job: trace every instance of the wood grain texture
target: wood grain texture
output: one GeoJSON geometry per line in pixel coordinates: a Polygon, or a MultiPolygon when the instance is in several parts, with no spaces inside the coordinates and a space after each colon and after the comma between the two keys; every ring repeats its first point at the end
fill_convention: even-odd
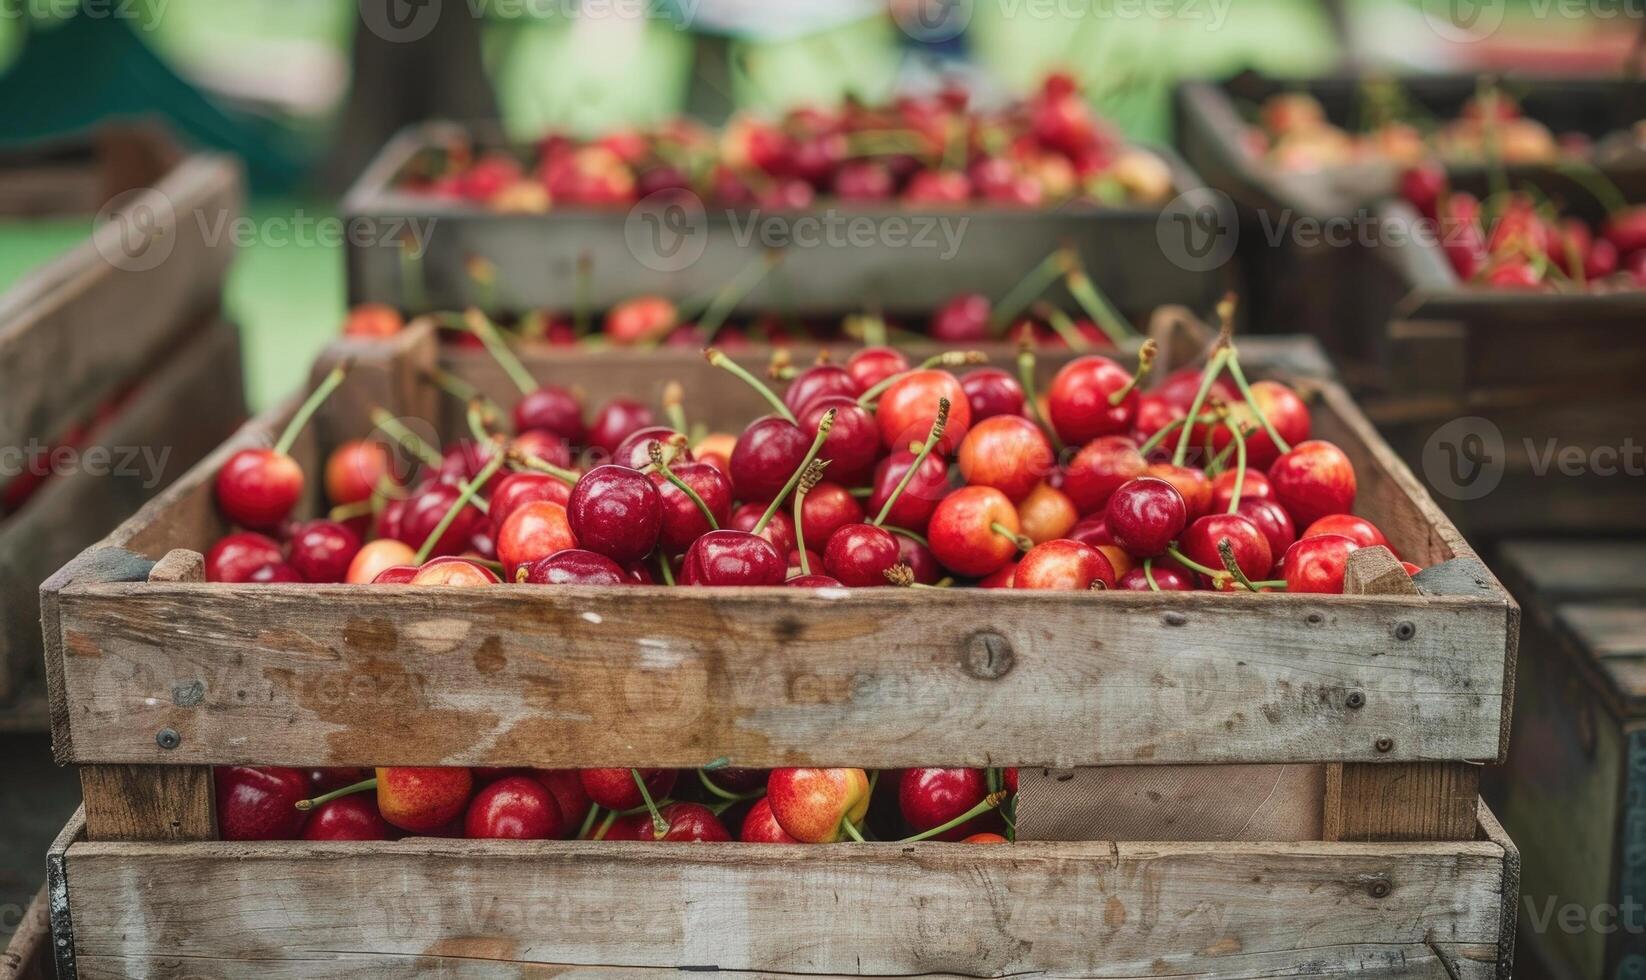
{"type": "Polygon", "coordinates": [[[6,923],[13,930],[4,950],[0,952],[0,980],[50,980],[56,975],[52,964],[50,931],[46,889],[43,885],[40,891],[15,921],[6,923]]]}
{"type": "Polygon", "coordinates": [[[83,795],[87,837],[101,841],[169,840],[174,841],[207,841],[218,836],[210,766],[92,765],[78,767],[83,795]]]}
{"type": "Polygon", "coordinates": [[[1574,602],[1560,605],[1555,612],[1557,632],[1582,654],[1602,680],[1605,697],[1629,718],[1646,717],[1646,610],[1637,605],[1574,602]]]}
{"type": "Polygon", "coordinates": [[[1326,768],[1319,765],[1267,765],[1163,766],[1115,766],[1066,770],[1020,769],[1016,839],[1023,841],[1146,840],[1157,841],[1320,841],[1326,768]]]}
{"type": "Polygon", "coordinates": [[[351,586],[106,585],[74,586],[57,595],[73,762],[468,765],[698,765],[725,755],[737,765],[1083,765],[1496,757],[1499,735],[1503,609],[1471,600],[1433,599],[1417,610],[1397,599],[1340,597],[962,592],[717,590],[498,587],[461,594],[430,588],[377,587],[363,607],[351,586]],[[151,736],[167,726],[181,733],[181,747],[163,753],[151,736]],[[1409,642],[1390,639],[1402,621],[1420,624],[1409,642]],[[199,690],[200,696],[179,704],[177,689],[199,690]],[[1379,753],[1376,741],[1394,737],[1394,750],[1379,753]]]}
{"type": "MultiPolygon", "coordinates": [[[[237,327],[221,320],[191,323],[192,330],[176,340],[167,354],[111,420],[93,431],[79,453],[83,464],[49,479],[21,510],[0,520],[0,703],[10,698],[40,672],[42,644],[38,593],[39,585],[82,550],[98,540],[220,444],[246,416],[241,376],[241,349],[237,327]]],[[[49,433],[40,435],[41,445],[52,445],[49,433]]]]}
{"type": "Polygon", "coordinates": [[[1031,973],[1063,977],[1357,975],[1493,977],[1501,942],[1504,848],[1491,840],[1443,844],[1024,844],[982,850],[940,845],[848,845],[836,848],[408,840],[394,844],[71,844],[67,852],[68,894],[79,977],[156,975],[297,977],[339,973],[362,977],[397,977],[438,969],[460,976],[519,975],[524,963],[549,976],[647,977],[679,969],[809,976],[1002,976],[1031,973]]]}

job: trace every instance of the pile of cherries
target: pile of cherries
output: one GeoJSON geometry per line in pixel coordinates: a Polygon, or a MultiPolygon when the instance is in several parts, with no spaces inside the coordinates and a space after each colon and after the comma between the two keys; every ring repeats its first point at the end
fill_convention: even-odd
{"type": "Polygon", "coordinates": [[[863,348],[840,365],[825,360],[802,369],[773,365],[789,383],[781,396],[718,349],[705,352],[710,362],[754,387],[772,408],[738,432],[690,433],[678,389],[668,394],[661,422],[645,405],[623,397],[608,401],[589,421],[575,393],[534,380],[487,319],[471,311],[470,323],[521,390],[508,436],[481,397],[467,406],[471,434],[438,451],[380,412],[381,439],[352,440],[331,452],[324,474],[331,517],[293,523],[305,476],[288,451],[298,429],[344,375],[340,367],[313,394],[274,448],[241,450],[224,464],[216,483],[218,506],[240,529],[217,542],[206,557],[207,579],[222,582],[326,582],[470,586],[509,584],[845,587],[1193,590],[1341,592],[1349,552],[1389,542],[1371,522],[1352,515],[1357,477],[1346,453],[1311,436],[1310,410],[1294,390],[1275,380],[1248,382],[1227,332],[1232,303],[1225,303],[1225,330],[1203,369],[1181,369],[1144,392],[1155,349],[1145,342],[1137,375],[1105,355],[1078,356],[1058,371],[1043,396],[1035,391],[1035,354],[1022,351],[1016,375],[981,364],[982,354],[952,351],[915,365],[891,347],[863,348]],[[394,441],[423,461],[409,480],[395,478],[394,441]]]}
{"type": "Polygon", "coordinates": [[[30,453],[20,457],[21,464],[17,473],[9,475],[0,471],[0,520],[18,512],[57,474],[66,453],[76,458],[80,451],[93,444],[100,430],[118,417],[137,393],[140,385],[132,383],[101,403],[89,419],[72,425],[51,439],[36,453],[30,453]]]}
{"type": "Polygon", "coordinates": [[[1470,193],[1451,189],[1445,171],[1432,163],[1408,169],[1400,181],[1401,196],[1433,224],[1449,264],[1463,282],[1498,289],[1556,293],[1611,292],[1646,289],[1646,206],[1626,204],[1622,194],[1596,174],[1591,177],[1597,195],[1607,202],[1608,215],[1597,228],[1581,218],[1561,213],[1557,205],[1530,190],[1503,190],[1483,200],[1470,193]]]}
{"type": "Polygon", "coordinates": [[[773,120],[742,114],[717,132],[687,120],[672,120],[648,131],[622,130],[587,141],[556,133],[539,140],[532,170],[508,152],[475,152],[466,145],[450,146],[437,170],[412,173],[401,182],[404,190],[511,212],[542,213],[557,207],[624,207],[658,192],[688,191],[715,205],[800,210],[823,198],[862,205],[898,201],[918,208],[976,203],[1022,208],[1051,207],[1072,200],[1158,203],[1172,196],[1172,175],[1160,157],[1129,146],[1094,114],[1071,77],[1055,73],[1029,98],[996,113],[976,110],[963,89],[947,88],[932,96],[905,96],[886,106],[798,107],[773,120]]]}
{"type": "Polygon", "coordinates": [[[1544,124],[1524,116],[1514,98],[1492,87],[1466,101],[1457,118],[1426,129],[1397,117],[1408,107],[1400,95],[1372,88],[1368,101],[1396,104],[1380,114],[1387,118],[1362,133],[1352,133],[1330,122],[1321,103],[1308,93],[1292,92],[1273,95],[1260,106],[1258,124],[1246,130],[1249,151],[1288,172],[1311,172],[1371,162],[1413,166],[1433,157],[1454,164],[1481,164],[1495,161],[1511,165],[1587,159],[1592,149],[1588,137],[1578,132],[1555,137],[1544,124]]]}
{"type": "MultiPolygon", "coordinates": [[[[614,304],[598,321],[591,310],[528,313],[503,329],[516,342],[554,346],[662,347],[700,349],[711,344],[723,350],[742,351],[760,343],[776,347],[819,342],[883,345],[896,336],[923,336],[944,344],[963,345],[1000,341],[1045,348],[1084,351],[1108,347],[1135,336],[1135,329],[1089,276],[1075,250],[1063,246],[1043,259],[997,302],[978,292],[961,292],[940,305],[925,322],[866,313],[837,318],[803,317],[775,312],[737,319],[732,312],[779,257],[763,257],[707,299],[676,301],[659,295],[644,295],[614,304]],[[1081,309],[1076,317],[1041,299],[1048,289],[1060,282],[1081,309]]],[[[407,327],[404,317],[392,306],[371,302],[352,308],[342,329],[346,336],[370,339],[390,338],[407,327]]],[[[482,336],[468,326],[468,317],[447,314],[436,317],[442,338],[457,346],[484,347],[482,336]]],[[[483,283],[494,273],[488,262],[473,260],[470,273],[483,283]]]]}
{"type": "Polygon", "coordinates": [[[214,772],[219,830],[225,840],[279,840],[376,841],[415,837],[538,840],[721,842],[815,844],[871,840],[1006,843],[1015,839],[1016,769],[919,768],[870,773],[862,769],[601,769],[567,770],[459,768],[296,769],[273,767],[218,767],[214,772]]]}

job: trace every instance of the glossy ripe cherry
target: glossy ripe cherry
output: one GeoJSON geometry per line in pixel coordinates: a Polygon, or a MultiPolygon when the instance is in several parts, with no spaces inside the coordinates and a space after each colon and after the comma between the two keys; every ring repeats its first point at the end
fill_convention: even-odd
{"type": "Polygon", "coordinates": [[[1271,499],[1243,497],[1236,512],[1254,523],[1269,541],[1272,555],[1283,555],[1286,550],[1297,538],[1296,526],[1288,513],[1271,499]]]}
{"type": "MultiPolygon", "coordinates": [[[[829,396],[839,396],[854,400],[863,392],[856,380],[845,367],[826,363],[811,366],[799,372],[789,384],[783,395],[784,403],[798,418],[815,399],[829,396]]],[[[815,424],[810,428],[815,431],[815,424]]]]}
{"type": "Polygon", "coordinates": [[[575,548],[559,551],[524,565],[525,584],[544,585],[598,585],[611,586],[628,584],[629,577],[623,568],[606,556],[590,551],[575,548]]]}
{"type": "Polygon", "coordinates": [[[1382,532],[1370,521],[1358,516],[1347,514],[1335,514],[1320,518],[1308,526],[1300,537],[1307,538],[1328,534],[1337,534],[1348,538],[1363,548],[1380,546],[1388,548],[1389,542],[1382,532]]]}
{"type": "Polygon", "coordinates": [[[1116,573],[1110,561],[1095,547],[1071,540],[1053,540],[1034,547],[1019,561],[1013,584],[1014,589],[1085,591],[1100,583],[1102,588],[1111,589],[1117,586],[1116,573]]]}
{"type": "Polygon", "coordinates": [[[846,369],[856,382],[860,391],[867,391],[885,380],[910,370],[910,364],[902,353],[892,348],[880,346],[862,348],[853,353],[847,362],[846,369]]]}
{"type": "MultiPolygon", "coordinates": [[[[1212,479],[1212,497],[1209,512],[1218,512],[1227,511],[1232,500],[1238,471],[1232,467],[1223,471],[1212,479]]],[[[1242,483],[1242,500],[1253,499],[1272,499],[1272,488],[1264,474],[1254,470],[1247,470],[1242,483]]]]}
{"type": "Polygon", "coordinates": [[[1145,472],[1147,476],[1163,480],[1172,484],[1183,498],[1189,520],[1192,521],[1210,512],[1213,490],[1211,481],[1201,469],[1162,462],[1150,463],[1145,472]]]}
{"type": "Polygon", "coordinates": [[[950,404],[947,423],[937,447],[937,453],[948,454],[963,441],[971,425],[970,407],[959,381],[945,370],[925,369],[908,373],[887,387],[877,403],[876,414],[883,446],[894,451],[923,442],[937,416],[940,402],[946,398],[950,404]]]}
{"type": "Polygon", "coordinates": [[[1009,499],[999,491],[988,487],[964,487],[946,496],[933,513],[927,529],[931,550],[941,564],[957,574],[969,577],[982,577],[997,571],[1013,560],[1018,551],[1017,536],[1021,533],[1016,511],[1009,499]]]}
{"type": "Polygon", "coordinates": [[[801,843],[785,831],[773,815],[769,799],[763,797],[757,800],[744,819],[738,839],[744,843],[787,844],[801,843]]]}
{"type": "Polygon", "coordinates": [[[620,563],[637,561],[651,552],[657,545],[662,525],[661,498],[656,486],[646,475],[624,466],[604,465],[585,473],[573,488],[566,510],[569,525],[580,547],[601,553],[620,563]]]}
{"type": "Polygon", "coordinates": [[[928,330],[929,337],[940,343],[955,345],[968,345],[980,343],[988,339],[989,322],[992,314],[992,305],[987,297],[978,293],[962,293],[952,298],[937,309],[933,315],[928,330]]]}
{"type": "Polygon", "coordinates": [[[1037,545],[1067,536],[1079,521],[1079,513],[1072,501],[1065,493],[1043,481],[1016,505],[1022,534],[1037,545]]]}
{"type": "Polygon", "coordinates": [[[569,838],[576,834],[593,804],[582,784],[578,771],[567,769],[547,770],[531,770],[530,775],[548,789],[555,799],[562,818],[561,831],[554,836],[558,838],[569,838]]]}
{"type": "Polygon", "coordinates": [[[324,474],[324,483],[328,499],[334,506],[361,502],[371,497],[381,481],[392,475],[391,459],[387,449],[380,443],[368,440],[354,440],[340,445],[328,456],[324,474]]]}
{"type": "Polygon", "coordinates": [[[783,555],[766,540],[749,532],[733,530],[721,530],[708,533],[697,539],[687,551],[679,576],[681,584],[705,586],[769,586],[782,585],[787,577],[787,563],[783,555]]]}
{"type": "Polygon", "coordinates": [[[217,474],[215,489],[219,507],[230,520],[252,529],[271,528],[289,516],[302,495],[305,483],[302,469],[292,457],[274,449],[242,449],[231,456],[217,474]]]}
{"type": "Polygon", "coordinates": [[[293,584],[302,583],[306,581],[300,573],[288,563],[280,562],[263,566],[252,573],[247,582],[253,584],[293,584]]]}
{"type": "MultiPolygon", "coordinates": [[[[644,799],[634,779],[634,770],[627,768],[599,768],[579,771],[579,777],[590,800],[604,808],[618,811],[635,809],[644,805],[644,799]]],[[[668,796],[677,781],[678,771],[673,769],[639,769],[639,773],[654,801],[668,796]]]]}
{"type": "Polygon", "coordinates": [[[550,385],[545,385],[521,397],[514,407],[513,412],[515,431],[522,434],[534,431],[546,431],[574,444],[582,444],[587,436],[582,404],[576,396],[565,389],[550,385]]]}
{"type": "Polygon", "coordinates": [[[867,524],[856,523],[840,527],[829,540],[824,555],[824,567],[829,575],[848,587],[858,588],[887,586],[889,582],[885,573],[900,562],[900,549],[895,537],[883,528],[867,524]]]}
{"type": "Polygon", "coordinates": [[[313,583],[340,583],[345,581],[352,562],[362,547],[359,535],[347,526],[334,521],[319,519],[300,524],[292,534],[288,563],[307,581],[313,583]]]}
{"type": "Polygon", "coordinates": [[[1064,366],[1054,378],[1046,393],[1048,420],[1064,443],[1073,445],[1086,443],[1101,436],[1120,434],[1129,431],[1137,409],[1139,394],[1134,388],[1117,405],[1111,404],[1110,397],[1133,384],[1132,374],[1112,359],[1090,354],[1077,359],[1064,366]]]}
{"type": "Polygon", "coordinates": [[[648,813],[636,814],[636,820],[644,818],[645,824],[637,827],[636,839],[643,841],[716,843],[732,841],[730,833],[712,810],[700,803],[678,802],[660,806],[659,815],[668,828],[660,837],[648,813]]]}
{"type": "MultiPolygon", "coordinates": [[[[989,793],[985,772],[976,769],[913,768],[903,770],[899,778],[898,791],[899,810],[909,830],[918,833],[936,828],[964,815],[983,801],[989,793]]],[[[973,834],[989,831],[1001,823],[998,811],[992,811],[931,838],[940,841],[959,841],[973,834]]]]}
{"type": "Polygon", "coordinates": [[[415,834],[439,833],[465,812],[473,786],[472,774],[467,768],[381,767],[376,770],[376,790],[378,807],[384,819],[393,826],[415,834]]]}
{"type": "Polygon", "coordinates": [[[1292,593],[1343,594],[1348,555],[1360,547],[1352,540],[1339,534],[1322,534],[1301,539],[1293,544],[1284,554],[1282,562],[1282,574],[1287,584],[1287,591],[1292,593]]]}
{"type": "Polygon", "coordinates": [[[547,501],[563,506],[569,502],[571,486],[559,478],[542,473],[528,472],[511,473],[498,483],[489,500],[489,518],[495,538],[508,518],[524,504],[536,501],[547,501]]]}
{"type": "Polygon", "coordinates": [[[1119,580],[1118,589],[1126,591],[1162,591],[1185,592],[1197,591],[1197,584],[1193,575],[1177,567],[1156,563],[1152,569],[1147,571],[1140,565],[1125,573],[1119,580]],[[1154,586],[1149,585],[1149,578],[1152,574],[1154,586]]]}
{"type": "Polygon", "coordinates": [[[1122,485],[1145,474],[1147,464],[1134,440],[1125,436],[1104,436],[1093,440],[1080,449],[1070,461],[1065,472],[1062,489],[1082,515],[1102,512],[1110,497],[1122,485]]]}
{"type": "MultiPolygon", "coordinates": [[[[421,547],[457,502],[461,494],[460,488],[451,482],[439,481],[424,485],[409,501],[400,519],[399,539],[416,549],[421,547]]],[[[429,554],[437,556],[457,555],[466,550],[475,532],[486,523],[486,516],[470,503],[462,507],[437,540],[429,554]]]]}
{"type": "Polygon", "coordinates": [[[931,550],[926,546],[906,536],[893,533],[898,542],[900,563],[909,567],[915,583],[929,585],[937,583],[942,578],[942,570],[931,550]]]}
{"type": "Polygon", "coordinates": [[[1299,444],[1276,460],[1267,473],[1276,501],[1286,508],[1298,524],[1306,526],[1326,516],[1351,513],[1357,489],[1354,467],[1341,449],[1326,441],[1310,440],[1299,444]]]}
{"type": "MultiPolygon", "coordinates": [[[[1264,416],[1288,445],[1295,446],[1309,438],[1312,427],[1311,413],[1302,398],[1289,386],[1271,380],[1260,380],[1251,384],[1252,394],[1264,416]]],[[[1242,400],[1230,404],[1230,420],[1250,433],[1246,438],[1248,465],[1259,470],[1267,469],[1281,453],[1248,405],[1242,400]]],[[[1231,438],[1226,427],[1214,443],[1220,450],[1231,438]]]]}
{"type": "Polygon", "coordinates": [[[1188,512],[1182,496],[1170,482],[1152,477],[1141,477],[1125,483],[1111,495],[1104,512],[1104,526],[1112,541],[1134,556],[1145,558],[1162,555],[1169,545],[1181,535],[1188,523],[1188,512]]]}
{"type": "Polygon", "coordinates": [[[285,561],[281,546],[271,538],[257,532],[236,532],[219,539],[207,553],[205,561],[205,576],[207,582],[242,583],[250,580],[251,575],[263,567],[285,561]]]}
{"type": "Polygon", "coordinates": [[[821,482],[806,492],[802,505],[802,534],[809,548],[824,549],[836,531],[846,526],[862,522],[865,515],[864,508],[846,487],[836,483],[821,482]]]}
{"type": "Polygon", "coordinates": [[[373,796],[361,794],[342,797],[321,805],[312,812],[302,829],[302,839],[306,841],[382,841],[390,839],[394,829],[383,819],[373,796]]]}
{"type": "Polygon", "coordinates": [[[1183,554],[1193,561],[1214,570],[1224,569],[1224,563],[1219,550],[1221,541],[1228,540],[1233,548],[1236,564],[1247,577],[1255,581],[1265,579],[1273,567],[1273,557],[1268,538],[1250,519],[1237,515],[1215,514],[1202,517],[1192,523],[1182,536],[1179,546],[1183,554]]]}
{"type": "Polygon", "coordinates": [[[977,424],[959,445],[958,464],[962,478],[970,485],[995,487],[1016,503],[1027,495],[1055,468],[1055,455],[1050,443],[1036,424],[1020,416],[999,416],[977,424]]]}
{"type": "Polygon", "coordinates": [[[579,538],[572,532],[567,509],[559,504],[544,500],[529,502],[515,509],[499,530],[496,545],[498,557],[504,567],[504,573],[512,582],[519,568],[562,551],[580,548],[579,538]]]}
{"type": "Polygon", "coordinates": [[[776,416],[765,416],[752,423],[738,439],[730,459],[731,479],[737,498],[746,501],[770,501],[779,494],[808,452],[814,438],[794,423],[776,416]]]}
{"type": "Polygon", "coordinates": [[[1025,394],[1019,381],[1006,371],[996,368],[985,367],[968,372],[960,380],[971,411],[973,425],[993,417],[1005,415],[1022,415],[1025,403],[1025,394]]]}
{"type": "Polygon", "coordinates": [[[588,446],[605,454],[610,459],[624,439],[637,430],[654,424],[653,412],[644,405],[631,399],[617,398],[603,405],[596,413],[588,429],[586,437],[588,446]]]}
{"type": "Polygon", "coordinates": [[[786,768],[773,770],[768,781],[768,800],[775,819],[786,833],[802,843],[833,843],[848,835],[842,825],[848,821],[856,827],[866,818],[870,800],[868,775],[861,769],[786,768]]]}
{"type": "Polygon", "coordinates": [[[299,770],[279,767],[218,766],[212,770],[219,830],[222,839],[230,841],[271,840],[288,840],[296,838],[304,823],[305,814],[295,806],[308,795],[305,775],[299,770]]]}
{"type": "Polygon", "coordinates": [[[536,780],[527,776],[515,775],[504,777],[482,788],[469,804],[464,821],[464,837],[472,839],[544,840],[560,837],[564,821],[557,802],[548,789],[536,780]]]}
{"type": "MultiPolygon", "coordinates": [[[[939,502],[950,492],[948,466],[934,453],[920,463],[918,470],[894,502],[885,524],[918,532],[925,530],[939,502]]],[[[915,461],[917,454],[901,449],[882,460],[875,470],[872,493],[864,510],[878,515],[915,461]]]]}
{"type": "MultiPolygon", "coordinates": [[[[542,430],[534,430],[519,435],[513,440],[512,448],[523,457],[550,464],[568,470],[573,464],[573,453],[569,442],[561,436],[542,430]]],[[[495,492],[495,487],[488,487],[488,492],[495,492]]]]}
{"type": "Polygon", "coordinates": [[[646,426],[631,433],[619,445],[609,462],[614,465],[642,471],[651,464],[650,447],[653,442],[661,443],[665,461],[669,463],[692,461],[694,457],[686,444],[686,437],[672,428],[665,426],[646,426]]]}
{"type": "MultiPolygon", "coordinates": [[[[661,472],[653,471],[649,476],[659,491],[662,522],[658,545],[669,555],[680,555],[700,536],[714,529],[695,501],[678,487],[665,479],[661,472]]],[[[733,492],[730,480],[719,470],[708,463],[694,462],[669,463],[669,470],[695,492],[711,514],[716,527],[726,527],[732,515],[733,492]]]]}
{"type": "Polygon", "coordinates": [[[422,586],[475,587],[497,584],[502,580],[488,568],[470,560],[453,556],[432,559],[416,571],[408,584],[422,586]]]}

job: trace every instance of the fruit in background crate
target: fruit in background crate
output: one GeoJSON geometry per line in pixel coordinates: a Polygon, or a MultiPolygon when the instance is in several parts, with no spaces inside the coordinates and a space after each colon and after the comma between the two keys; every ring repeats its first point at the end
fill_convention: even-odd
{"type": "Polygon", "coordinates": [[[308,784],[303,772],[295,769],[276,767],[220,766],[213,769],[215,801],[219,832],[224,840],[237,841],[294,839],[302,829],[306,816],[296,805],[307,796],[308,784]]]}

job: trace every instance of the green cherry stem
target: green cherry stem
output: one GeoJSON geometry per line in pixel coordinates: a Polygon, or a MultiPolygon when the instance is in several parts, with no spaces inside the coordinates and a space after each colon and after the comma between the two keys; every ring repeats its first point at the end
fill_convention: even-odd
{"type": "Polygon", "coordinates": [[[665,386],[662,397],[662,407],[671,427],[683,435],[689,431],[683,407],[684,393],[683,385],[676,381],[670,381],[665,386]]]}
{"type": "Polygon", "coordinates": [[[711,365],[727,371],[747,383],[771,405],[778,416],[794,424],[798,422],[791,410],[765,383],[717,349],[709,348],[703,354],[711,365]]]}
{"type": "Polygon", "coordinates": [[[901,844],[920,842],[940,835],[956,828],[999,807],[1010,796],[1009,792],[1002,790],[990,794],[967,812],[943,824],[895,842],[901,844]]]}
{"type": "MultiPolygon", "coordinates": [[[[1186,418],[1198,418],[1215,381],[1228,362],[1229,348],[1220,346],[1212,356],[1203,372],[1200,385],[1186,418]]],[[[1183,466],[1186,460],[1189,446],[1192,440],[1192,426],[1184,426],[1172,461],[1175,466],[1183,466]]]]}
{"type": "Polygon", "coordinates": [[[1167,554],[1187,568],[1200,574],[1216,579],[1224,577],[1228,574],[1226,570],[1213,569],[1192,560],[1182,553],[1175,544],[1167,548],[1167,554]]]}
{"type": "Polygon", "coordinates": [[[711,530],[720,530],[719,525],[711,510],[695,490],[672,472],[665,459],[662,443],[653,439],[648,446],[649,458],[656,469],[667,481],[685,494],[699,510],[711,530]]]}
{"type": "Polygon", "coordinates": [[[1144,572],[1145,579],[1151,591],[1156,592],[1162,591],[1155,578],[1153,572],[1153,564],[1154,560],[1152,557],[1144,560],[1142,567],[1144,572]]]}
{"type": "Polygon", "coordinates": [[[443,457],[423,439],[386,410],[380,407],[371,409],[370,419],[374,426],[381,430],[426,465],[432,468],[438,468],[443,465],[443,457]]]}
{"type": "Polygon", "coordinates": [[[344,361],[332,369],[298,409],[283,431],[273,448],[275,453],[286,455],[304,428],[321,406],[342,383],[351,367],[350,362],[344,361]]]}
{"type": "Polygon", "coordinates": [[[1277,449],[1282,453],[1290,452],[1292,447],[1278,432],[1259,405],[1239,363],[1238,356],[1234,349],[1230,348],[1229,356],[1227,361],[1230,373],[1234,380],[1244,399],[1277,449]]]}
{"type": "Polygon", "coordinates": [[[841,827],[852,840],[857,843],[867,843],[859,829],[853,824],[849,818],[842,817],[841,827]]]}
{"type": "Polygon", "coordinates": [[[578,473],[554,465],[530,453],[511,448],[508,455],[511,462],[529,471],[544,473],[571,485],[575,485],[580,477],[578,473]]]}
{"type": "Polygon", "coordinates": [[[1059,459],[1064,454],[1066,447],[1058,434],[1043,415],[1039,404],[1037,388],[1035,380],[1036,358],[1032,349],[1026,344],[1020,347],[1017,357],[1017,365],[1019,381],[1025,395],[1024,401],[1037,425],[1047,434],[1059,459]]]}
{"type": "Polygon", "coordinates": [[[1237,513],[1242,497],[1247,471],[1247,449],[1244,435],[1240,426],[1225,419],[1224,423],[1232,435],[1236,449],[1236,464],[1234,484],[1232,490],[1230,503],[1226,513],[1232,515],[1237,513]]]}
{"type": "Polygon", "coordinates": [[[929,542],[927,538],[920,534],[912,530],[894,525],[882,525],[884,529],[898,536],[900,536],[912,541],[924,547],[929,547],[929,542]]]}
{"type": "Polygon", "coordinates": [[[767,790],[763,787],[745,794],[739,794],[733,793],[715,784],[709,777],[706,771],[699,769],[697,773],[699,780],[706,790],[723,800],[734,803],[757,799],[766,795],[767,790]]]}
{"type": "Polygon", "coordinates": [[[802,461],[751,531],[754,535],[759,535],[767,526],[782,504],[796,488],[819,453],[834,423],[837,413],[836,409],[830,408],[820,419],[814,440],[802,461]]]}
{"type": "Polygon", "coordinates": [[[601,809],[600,805],[591,803],[590,807],[580,828],[574,838],[577,840],[586,840],[596,820],[601,809]]]}
{"type": "Polygon", "coordinates": [[[618,811],[609,811],[599,825],[592,838],[595,841],[603,841],[614,823],[619,816],[618,811]]]}
{"type": "Polygon", "coordinates": [[[1109,403],[1112,407],[1120,405],[1150,374],[1158,353],[1158,343],[1151,338],[1144,341],[1140,348],[1138,358],[1138,368],[1130,381],[1124,387],[1113,392],[1109,397],[1109,403]]]}
{"type": "Polygon", "coordinates": [[[631,775],[640,793],[646,809],[650,813],[653,824],[655,838],[660,839],[667,834],[669,828],[667,822],[662,818],[657,806],[654,802],[647,786],[638,769],[630,768],[631,775]]]}
{"type": "Polygon", "coordinates": [[[415,556],[412,564],[421,565],[427,560],[434,547],[449,528],[463,508],[477,499],[476,494],[502,466],[506,456],[500,445],[494,444],[492,457],[474,478],[463,485],[457,498],[424,541],[415,556]]]}
{"type": "Polygon", "coordinates": [[[793,507],[793,519],[801,571],[803,575],[810,576],[811,572],[804,535],[803,506],[804,498],[821,480],[829,461],[823,460],[814,460],[805,470],[794,494],[793,507]]]}
{"type": "Polygon", "coordinates": [[[472,307],[464,314],[464,322],[467,329],[479,338],[490,354],[523,394],[530,394],[538,390],[539,385],[500,334],[496,327],[486,315],[478,309],[472,307]]]}
{"type": "Polygon", "coordinates": [[[1084,311],[1113,343],[1118,346],[1136,335],[1136,331],[1108,298],[1096,286],[1094,282],[1084,270],[1077,267],[1066,274],[1065,283],[1070,293],[1081,306],[1084,311]]]}
{"type": "Polygon", "coordinates": [[[1026,536],[1014,532],[999,522],[991,522],[990,527],[994,532],[1011,540],[1020,551],[1026,552],[1033,549],[1034,545],[1033,541],[1026,536]]]}
{"type": "Polygon", "coordinates": [[[989,322],[989,333],[997,338],[1009,327],[1016,316],[1042,295],[1051,285],[1071,267],[1073,260],[1072,253],[1065,247],[1060,247],[1048,255],[1024,276],[993,309],[989,322]]]}
{"type": "Polygon", "coordinates": [[[671,564],[667,556],[660,551],[658,554],[661,576],[666,587],[674,587],[676,584],[671,564]]]}
{"type": "Polygon", "coordinates": [[[311,799],[301,800],[294,805],[299,811],[308,812],[335,800],[347,796],[375,789],[378,784],[378,779],[374,777],[329,792],[311,799]]]}
{"type": "Polygon", "coordinates": [[[937,412],[927,437],[903,476],[871,523],[877,527],[881,526],[916,473],[941,439],[946,427],[951,406],[948,398],[940,398],[937,412]]]}
{"type": "Polygon", "coordinates": [[[872,411],[879,397],[894,384],[918,371],[931,369],[937,367],[960,367],[987,363],[988,359],[987,355],[979,351],[948,351],[928,358],[917,367],[891,376],[882,380],[862,394],[858,400],[858,406],[872,411]]]}

